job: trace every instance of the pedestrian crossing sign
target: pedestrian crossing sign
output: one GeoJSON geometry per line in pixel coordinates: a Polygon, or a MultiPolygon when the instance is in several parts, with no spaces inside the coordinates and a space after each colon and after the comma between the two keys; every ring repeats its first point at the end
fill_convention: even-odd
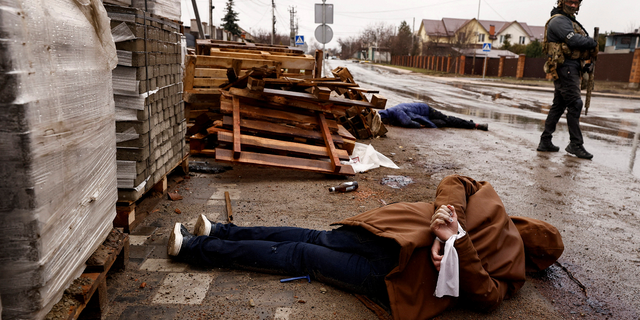
{"type": "Polygon", "coordinates": [[[483,46],[482,51],[485,52],[490,52],[491,50],[491,43],[484,43],[483,46]]]}
{"type": "Polygon", "coordinates": [[[295,45],[304,45],[305,41],[304,43],[304,36],[302,35],[296,35],[295,38],[295,45]]]}

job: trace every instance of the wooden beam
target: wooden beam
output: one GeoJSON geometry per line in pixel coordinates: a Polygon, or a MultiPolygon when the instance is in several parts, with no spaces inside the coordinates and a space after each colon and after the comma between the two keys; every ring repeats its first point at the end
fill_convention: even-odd
{"type": "MultiPolygon", "coordinates": [[[[247,100],[243,98],[240,104],[240,114],[242,118],[249,118],[274,122],[276,121],[298,126],[299,127],[310,129],[319,129],[317,125],[317,119],[315,115],[311,115],[294,112],[265,108],[261,105],[253,105],[247,102],[252,100],[247,100]]],[[[220,111],[225,114],[233,114],[233,107],[229,99],[222,99],[220,106],[220,111]]],[[[331,132],[338,132],[338,123],[334,120],[327,120],[328,125],[331,132]]]]}
{"type": "Polygon", "coordinates": [[[281,68],[290,69],[303,69],[301,70],[310,69],[314,69],[315,61],[313,57],[299,56],[285,56],[265,54],[261,54],[260,52],[252,53],[221,52],[212,52],[210,56],[222,58],[243,59],[261,60],[276,61],[281,63],[281,68]]]}
{"type": "Polygon", "coordinates": [[[322,77],[322,69],[323,55],[323,51],[321,50],[316,50],[315,53],[315,66],[313,76],[314,78],[318,78],[322,77]]]}
{"type": "MultiPolygon", "coordinates": [[[[330,158],[331,155],[328,151],[326,146],[319,146],[293,142],[247,135],[241,135],[241,142],[243,146],[249,146],[257,148],[290,153],[311,156],[330,158]]],[[[229,143],[232,143],[233,139],[233,133],[221,131],[218,134],[218,141],[229,143]]],[[[347,161],[349,160],[349,155],[346,150],[336,149],[336,153],[339,159],[347,161]]]]}
{"type": "Polygon", "coordinates": [[[334,172],[339,172],[341,166],[340,161],[337,154],[335,146],[332,139],[331,134],[328,128],[325,117],[323,113],[318,113],[318,121],[324,141],[330,155],[330,159],[334,169],[334,172]]]}
{"type": "MultiPolygon", "coordinates": [[[[240,59],[236,59],[225,57],[198,56],[197,62],[197,66],[203,66],[217,68],[224,68],[224,69],[233,67],[233,61],[240,59]]],[[[255,67],[261,67],[265,66],[272,67],[278,67],[279,63],[275,61],[268,60],[246,59],[242,59],[242,69],[249,69],[255,67]]]]}
{"type": "Polygon", "coordinates": [[[183,80],[184,91],[193,89],[193,82],[197,61],[197,57],[193,55],[187,55],[186,57],[185,68],[185,74],[183,80]]]}
{"type": "Polygon", "coordinates": [[[313,88],[313,95],[317,98],[321,100],[328,100],[330,97],[332,90],[329,88],[327,87],[315,86],[311,88],[313,88]]]}
{"type": "MultiPolygon", "coordinates": [[[[243,129],[256,131],[267,134],[273,134],[281,136],[298,137],[320,141],[325,141],[319,131],[306,130],[301,128],[291,127],[264,121],[245,119],[241,119],[240,125],[243,129]]],[[[232,117],[224,116],[223,122],[225,126],[233,126],[233,121],[232,117]]],[[[332,135],[332,138],[335,143],[343,143],[343,138],[338,135],[332,135]]]]}
{"type": "Polygon", "coordinates": [[[350,165],[341,166],[339,172],[334,171],[331,163],[321,160],[316,160],[274,155],[254,153],[250,152],[243,152],[238,159],[233,158],[233,151],[220,148],[216,148],[215,153],[215,157],[216,161],[237,163],[276,167],[281,168],[301,170],[329,174],[333,174],[353,176],[356,174],[350,165]]]}
{"type": "Polygon", "coordinates": [[[228,191],[225,191],[225,198],[226,208],[227,222],[230,223],[233,221],[232,207],[231,204],[230,195],[228,191]]]}
{"type": "Polygon", "coordinates": [[[234,158],[240,158],[241,148],[240,124],[241,123],[240,114],[240,103],[239,98],[233,96],[233,144],[234,158]]]}
{"type": "Polygon", "coordinates": [[[345,110],[351,106],[349,105],[335,105],[332,103],[322,102],[309,94],[301,99],[297,99],[290,97],[286,97],[278,94],[278,92],[287,92],[289,91],[266,89],[261,93],[256,93],[246,89],[230,88],[228,92],[232,95],[239,96],[250,99],[265,101],[279,106],[288,107],[296,107],[310,110],[327,112],[339,116],[343,116],[346,114],[345,110]],[[263,95],[267,91],[271,93],[268,95],[263,95]],[[310,97],[314,100],[311,100],[307,97],[310,97]]]}
{"type": "Polygon", "coordinates": [[[385,109],[387,100],[384,96],[378,94],[374,94],[372,97],[371,102],[375,109],[385,109]]]}

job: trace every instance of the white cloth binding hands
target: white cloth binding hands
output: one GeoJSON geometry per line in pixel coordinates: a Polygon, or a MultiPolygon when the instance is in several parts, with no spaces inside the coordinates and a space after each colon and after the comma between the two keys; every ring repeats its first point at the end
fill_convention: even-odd
{"type": "Polygon", "coordinates": [[[439,298],[445,295],[456,297],[459,297],[459,264],[458,255],[454,245],[456,240],[463,237],[466,233],[458,223],[458,234],[453,235],[445,241],[444,254],[440,266],[436,289],[434,295],[439,298]]]}

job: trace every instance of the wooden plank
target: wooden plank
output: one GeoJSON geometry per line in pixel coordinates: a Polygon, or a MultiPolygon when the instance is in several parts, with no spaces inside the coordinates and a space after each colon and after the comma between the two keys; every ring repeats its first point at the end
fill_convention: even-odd
{"type": "Polygon", "coordinates": [[[230,223],[231,223],[233,219],[232,208],[231,204],[230,195],[228,191],[225,191],[225,202],[226,206],[227,222],[230,223]]]}
{"type": "Polygon", "coordinates": [[[216,161],[267,166],[282,168],[308,171],[329,174],[333,174],[353,176],[356,174],[350,165],[342,165],[339,172],[334,172],[331,163],[321,160],[316,160],[274,155],[263,154],[248,152],[243,152],[239,159],[233,159],[233,151],[220,148],[216,148],[215,152],[216,158],[215,156],[216,161]]]}
{"type": "Polygon", "coordinates": [[[263,79],[259,79],[251,77],[249,77],[247,81],[247,88],[252,91],[263,91],[265,87],[265,82],[263,79]]]}
{"type": "Polygon", "coordinates": [[[304,56],[290,56],[268,55],[264,55],[258,52],[256,53],[247,53],[225,52],[212,52],[211,55],[212,57],[221,58],[229,58],[242,60],[246,59],[255,60],[259,60],[276,61],[281,63],[280,67],[287,69],[313,69],[315,64],[315,59],[304,56]]]}
{"type": "Polygon", "coordinates": [[[240,103],[239,98],[233,96],[233,144],[234,158],[239,158],[241,151],[241,146],[240,125],[241,121],[240,116],[240,103]]]}
{"type": "Polygon", "coordinates": [[[268,102],[275,105],[285,107],[296,107],[310,110],[327,112],[339,116],[344,116],[347,108],[351,107],[351,105],[336,105],[329,103],[318,101],[312,95],[308,94],[315,101],[311,101],[307,97],[301,100],[278,95],[277,92],[288,92],[281,90],[272,91],[266,88],[262,93],[256,93],[246,89],[230,88],[229,91],[230,95],[240,96],[245,98],[268,102]],[[264,95],[265,90],[272,93],[269,95],[264,95]]]}
{"type": "MultiPolygon", "coordinates": [[[[238,59],[222,57],[198,56],[197,62],[197,66],[204,66],[216,68],[233,68],[233,61],[238,59]]],[[[279,63],[275,61],[268,60],[246,59],[241,60],[242,62],[242,69],[250,69],[254,67],[258,67],[257,68],[265,66],[270,67],[278,67],[279,63]]]]}
{"type": "Polygon", "coordinates": [[[371,108],[374,106],[371,103],[363,101],[353,100],[343,98],[335,97],[331,97],[327,100],[323,100],[317,99],[313,94],[274,89],[267,89],[266,87],[262,94],[269,95],[277,95],[289,98],[303,99],[312,101],[321,102],[329,102],[347,107],[350,107],[354,105],[371,108]]]}
{"type": "Polygon", "coordinates": [[[186,57],[185,68],[185,74],[183,80],[184,91],[193,89],[193,82],[197,61],[197,57],[193,55],[187,55],[186,57]]]}
{"type": "Polygon", "coordinates": [[[323,55],[323,51],[321,50],[316,50],[315,53],[315,66],[314,70],[313,75],[315,78],[320,78],[322,75],[322,69],[323,55]]]}
{"type": "Polygon", "coordinates": [[[221,92],[219,88],[194,88],[188,91],[191,93],[196,94],[220,94],[221,92]]]}
{"type": "MultiPolygon", "coordinates": [[[[326,147],[293,142],[260,137],[248,135],[241,135],[241,139],[242,145],[271,150],[275,151],[290,152],[295,154],[306,155],[321,157],[330,157],[326,147]]],[[[232,143],[233,135],[228,132],[218,132],[218,141],[232,143]]],[[[346,150],[336,149],[336,152],[339,159],[347,161],[349,160],[349,155],[346,150]]]]}
{"type": "Polygon", "coordinates": [[[219,104],[221,95],[219,89],[214,89],[215,91],[208,93],[202,93],[197,91],[197,89],[195,90],[183,91],[183,98],[184,102],[189,103],[214,103],[219,104]]]}
{"type": "Polygon", "coordinates": [[[372,97],[371,102],[374,106],[374,108],[379,109],[385,109],[387,100],[384,96],[378,94],[374,94],[372,97]]]}
{"type": "Polygon", "coordinates": [[[228,81],[225,77],[225,79],[204,78],[194,78],[193,81],[193,86],[196,87],[205,87],[218,88],[222,85],[227,83],[228,81]]]}
{"type": "Polygon", "coordinates": [[[341,164],[337,154],[335,146],[332,139],[331,134],[328,128],[325,117],[323,113],[318,113],[318,120],[322,135],[324,139],[327,148],[330,155],[330,159],[334,169],[334,172],[339,172],[341,164]]]}
{"type": "Polygon", "coordinates": [[[317,98],[321,100],[328,100],[330,97],[332,90],[329,88],[327,87],[315,86],[311,88],[313,88],[313,95],[317,98]]]}
{"type": "Polygon", "coordinates": [[[351,87],[350,90],[354,90],[359,92],[362,93],[379,93],[379,90],[368,89],[359,87],[351,87]]]}
{"type": "MultiPolygon", "coordinates": [[[[282,125],[264,121],[245,119],[241,119],[240,124],[242,129],[252,130],[268,134],[272,134],[291,137],[300,137],[308,139],[313,139],[319,141],[324,141],[324,139],[318,131],[307,130],[299,128],[282,125]]],[[[233,118],[225,115],[223,122],[225,126],[233,126],[233,118]]],[[[342,137],[338,135],[332,135],[332,138],[335,143],[341,143],[344,141],[342,137]]]]}
{"type": "MultiPolygon", "coordinates": [[[[274,122],[274,121],[283,122],[288,124],[297,125],[300,127],[312,129],[318,129],[317,123],[317,119],[315,116],[293,112],[265,108],[260,105],[256,106],[245,103],[241,98],[240,113],[243,118],[247,118],[263,120],[274,122]]],[[[228,99],[222,99],[220,107],[220,111],[225,114],[231,114],[233,111],[233,107],[228,99]]],[[[338,132],[338,123],[334,120],[327,120],[328,126],[332,132],[338,132]]]]}
{"type": "MultiPolygon", "coordinates": [[[[197,77],[214,78],[227,79],[227,76],[226,69],[206,68],[195,68],[195,71],[194,76],[197,77]]],[[[242,71],[245,72],[247,71],[242,71]]]]}

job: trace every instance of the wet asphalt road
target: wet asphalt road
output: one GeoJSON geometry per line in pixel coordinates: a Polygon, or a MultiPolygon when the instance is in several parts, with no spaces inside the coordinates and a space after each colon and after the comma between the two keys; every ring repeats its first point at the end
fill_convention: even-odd
{"type": "MultiPolygon", "coordinates": [[[[129,265],[125,271],[112,275],[108,282],[110,301],[108,320],[162,319],[377,319],[376,315],[350,294],[315,281],[279,283],[282,276],[230,269],[175,265],[166,255],[167,238],[174,222],[182,222],[191,229],[198,215],[205,214],[212,220],[225,221],[224,191],[230,192],[235,224],[246,226],[294,226],[327,230],[330,223],[397,201],[429,201],[433,199],[437,183],[448,174],[459,174],[490,182],[499,194],[509,214],[531,217],[546,221],[557,227],[562,235],[566,250],[556,264],[539,274],[527,274],[527,283],[514,297],[503,302],[499,309],[487,315],[465,310],[463,304],[439,315],[437,319],[640,319],[640,189],[638,168],[631,174],[628,169],[632,140],[629,136],[637,127],[640,118],[638,100],[595,97],[583,128],[587,149],[595,155],[593,161],[579,159],[563,152],[547,153],[535,151],[552,92],[503,88],[415,74],[402,74],[342,61],[328,61],[329,66],[347,66],[361,87],[379,90],[388,100],[388,106],[411,101],[425,101],[446,113],[489,124],[489,131],[453,129],[411,129],[390,127],[386,137],[357,142],[370,144],[397,164],[400,169],[378,168],[348,179],[359,181],[360,187],[356,192],[341,194],[328,193],[327,189],[343,180],[308,172],[238,165],[218,174],[194,172],[187,176],[171,176],[169,190],[185,196],[181,201],[169,201],[166,195],[148,196],[136,210],[149,214],[133,232],[129,265]],[[390,175],[403,175],[415,182],[396,190],[381,184],[390,175]]],[[[554,141],[563,148],[568,141],[564,117],[554,141]]],[[[193,156],[190,161],[204,161],[193,156]]]]}
{"type": "MultiPolygon", "coordinates": [[[[432,77],[391,68],[383,68],[372,65],[340,60],[327,60],[325,72],[338,66],[347,67],[359,84],[363,87],[380,90],[380,93],[388,99],[387,108],[402,102],[423,101],[440,110],[455,113],[460,117],[472,116],[477,122],[499,123],[508,127],[511,135],[537,143],[553,98],[552,88],[544,88],[540,91],[536,90],[489,86],[493,81],[489,79],[450,78],[432,77]]],[[[587,117],[582,112],[581,127],[585,141],[585,148],[594,155],[594,162],[622,171],[633,171],[634,177],[640,177],[640,164],[636,164],[632,157],[634,134],[640,132],[640,93],[634,99],[597,96],[593,96],[587,117]],[[632,160],[635,166],[630,168],[632,160]]],[[[563,116],[558,125],[553,141],[563,151],[569,140],[565,117],[563,116]]]]}

